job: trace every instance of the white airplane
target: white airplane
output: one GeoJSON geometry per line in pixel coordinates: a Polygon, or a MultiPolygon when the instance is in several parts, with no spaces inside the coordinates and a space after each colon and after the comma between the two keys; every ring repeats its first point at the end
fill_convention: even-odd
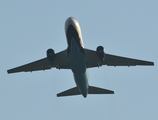
{"type": "Polygon", "coordinates": [[[154,63],[149,61],[140,60],[122,57],[109,54],[105,53],[104,51],[104,47],[102,46],[98,46],[95,50],[91,50],[84,48],[81,31],[80,26],[78,22],[75,18],[71,17],[70,17],[66,20],[65,25],[65,32],[68,46],[66,50],[64,50],[55,54],[54,50],[52,49],[48,49],[46,53],[47,53],[47,57],[44,58],[31,63],[14,68],[7,71],[8,73],[25,72],[29,72],[41,70],[45,70],[53,68],[62,69],[71,69],[73,73],[74,78],[76,85],[76,87],[70,89],[65,91],[58,94],[57,93],[57,97],[65,96],[78,95],[82,94],[86,99],[88,93],[89,94],[114,94],[114,91],[109,90],[101,88],[90,86],[89,83],[87,72],[87,68],[98,67],[103,66],[101,65],[114,66],[126,66],[147,65],[154,65],[154,63]]]}

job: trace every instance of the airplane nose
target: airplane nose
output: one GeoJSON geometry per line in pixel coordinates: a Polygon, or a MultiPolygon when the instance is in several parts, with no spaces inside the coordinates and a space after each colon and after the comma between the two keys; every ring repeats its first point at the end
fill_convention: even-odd
{"type": "Polygon", "coordinates": [[[75,21],[76,19],[72,17],[70,17],[66,20],[66,24],[67,22],[71,22],[70,23],[75,21]]]}
{"type": "Polygon", "coordinates": [[[74,23],[76,19],[72,17],[70,17],[66,20],[65,25],[66,26],[74,23]]]}
{"type": "Polygon", "coordinates": [[[65,31],[67,31],[68,27],[70,24],[74,27],[77,25],[75,24],[78,24],[77,20],[75,18],[71,17],[70,17],[66,20],[65,25],[65,31]]]}

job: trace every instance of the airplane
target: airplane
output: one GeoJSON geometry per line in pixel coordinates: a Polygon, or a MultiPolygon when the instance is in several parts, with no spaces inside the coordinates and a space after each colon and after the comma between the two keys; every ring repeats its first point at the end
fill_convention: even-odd
{"type": "Polygon", "coordinates": [[[84,48],[84,44],[83,43],[81,29],[78,21],[74,17],[70,17],[66,20],[65,25],[65,31],[68,47],[64,50],[60,52],[56,53],[51,48],[46,51],[46,57],[42,59],[11,69],[7,70],[8,73],[25,72],[29,72],[41,70],[47,70],[52,68],[63,69],[71,69],[71,70],[73,74],[76,85],[76,87],[74,87],[63,92],[57,94],[57,97],[67,96],[78,95],[82,95],[85,99],[87,96],[87,94],[114,94],[114,91],[97,87],[91,86],[89,85],[89,81],[87,73],[87,68],[99,67],[103,65],[112,66],[128,66],[144,65],[153,66],[155,62],[146,61],[123,57],[105,53],[104,48],[103,46],[99,46],[95,49],[97,50],[92,50],[84,48]]]}

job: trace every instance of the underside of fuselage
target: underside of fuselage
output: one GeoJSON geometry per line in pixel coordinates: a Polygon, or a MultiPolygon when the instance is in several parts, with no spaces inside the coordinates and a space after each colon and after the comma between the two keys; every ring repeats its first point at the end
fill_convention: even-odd
{"type": "Polygon", "coordinates": [[[68,18],[66,25],[68,26],[66,32],[65,30],[67,39],[68,46],[67,50],[69,58],[70,63],[70,67],[73,73],[75,81],[76,84],[78,89],[83,96],[86,97],[88,93],[88,79],[87,75],[85,59],[84,54],[84,50],[82,45],[81,44],[81,37],[80,39],[81,35],[79,38],[79,34],[78,31],[74,28],[77,27],[75,26],[80,27],[75,24],[74,18],[68,18]]]}
{"type": "Polygon", "coordinates": [[[88,79],[87,75],[86,66],[85,58],[83,54],[79,49],[77,44],[73,38],[72,37],[71,44],[71,51],[69,55],[70,67],[73,73],[76,84],[79,90],[84,97],[86,97],[88,93],[88,79]]]}

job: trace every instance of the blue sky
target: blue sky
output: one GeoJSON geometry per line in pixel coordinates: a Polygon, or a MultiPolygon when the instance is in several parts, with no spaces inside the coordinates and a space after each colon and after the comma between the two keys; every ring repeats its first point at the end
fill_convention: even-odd
{"type": "Polygon", "coordinates": [[[57,119],[55,120],[72,119],[78,120],[82,119],[119,120],[136,120],[140,119],[147,120],[157,120],[158,116],[157,112],[158,110],[158,83],[157,64],[158,58],[157,54],[158,48],[158,0],[137,0],[129,1],[121,0],[107,1],[103,0],[95,1],[74,1],[70,0],[65,2],[50,0],[42,1],[44,0],[6,0],[4,1],[0,0],[0,7],[0,67],[0,120],[48,120],[57,119]],[[81,27],[85,48],[94,49],[100,45],[104,46],[106,53],[145,60],[154,61],[155,65],[154,67],[141,66],[131,67],[110,67],[104,66],[100,68],[95,68],[89,69],[90,85],[96,86],[116,91],[114,95],[89,95],[86,99],[80,96],[57,98],[56,94],[70,88],[75,86],[72,73],[70,70],[60,70],[54,69],[29,73],[25,73],[7,74],[7,69],[15,67],[46,57],[46,50],[49,48],[53,48],[57,53],[67,47],[67,44],[64,29],[65,20],[71,16],[75,17],[79,22],[81,27]]]}

